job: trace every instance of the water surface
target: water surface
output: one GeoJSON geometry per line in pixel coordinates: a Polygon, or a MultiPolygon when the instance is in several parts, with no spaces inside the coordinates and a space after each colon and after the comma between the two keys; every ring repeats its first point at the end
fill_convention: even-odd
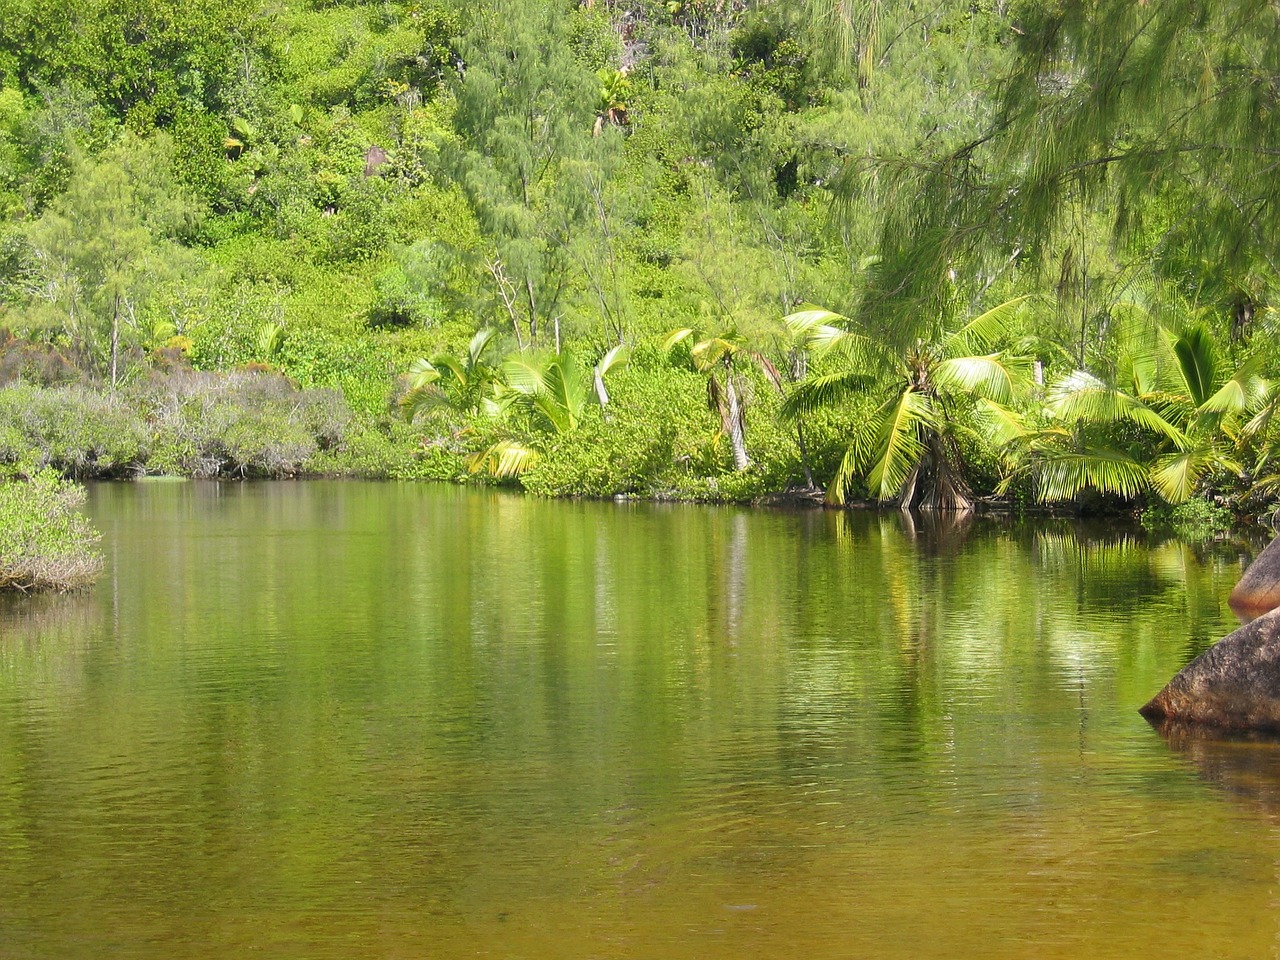
{"type": "Polygon", "coordinates": [[[1177,669],[1234,625],[1225,601],[1245,557],[1230,544],[1211,549],[1060,523],[916,526],[899,516],[547,501],[443,487],[350,483],[96,486],[89,507],[105,536],[108,570],[91,594],[0,605],[0,958],[454,958],[1072,958],[1280,956],[1280,754],[1273,745],[1161,738],[1135,712],[1177,669]]]}

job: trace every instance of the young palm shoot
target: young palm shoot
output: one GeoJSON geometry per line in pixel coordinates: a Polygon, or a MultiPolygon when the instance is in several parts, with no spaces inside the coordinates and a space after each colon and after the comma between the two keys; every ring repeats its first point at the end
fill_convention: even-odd
{"type": "Polygon", "coordinates": [[[498,333],[494,328],[483,328],[473,336],[461,358],[443,353],[415,361],[408,371],[409,389],[399,403],[405,418],[411,422],[422,413],[433,409],[444,408],[465,414],[475,414],[479,410],[486,392],[496,381],[497,371],[484,357],[498,333]]]}
{"type": "MultiPolygon", "coordinates": [[[[605,407],[609,400],[603,381],[609,372],[626,364],[626,352],[620,346],[609,350],[600,362],[588,370],[583,368],[571,350],[550,354],[517,354],[508,358],[501,366],[502,383],[487,402],[486,410],[496,417],[515,407],[523,408],[531,417],[541,433],[563,436],[576,430],[592,403],[605,407]]],[[[541,456],[538,439],[509,437],[499,441],[473,458],[470,464],[472,472],[487,471],[498,477],[518,477],[537,463],[541,456]]]]}

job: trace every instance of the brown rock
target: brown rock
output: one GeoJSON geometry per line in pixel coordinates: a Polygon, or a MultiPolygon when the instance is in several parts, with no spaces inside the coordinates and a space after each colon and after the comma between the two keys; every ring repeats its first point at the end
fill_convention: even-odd
{"type": "Polygon", "coordinates": [[[1167,718],[1205,724],[1227,729],[1280,730],[1280,610],[1273,610],[1232,632],[1181,670],[1157,696],[1140,709],[1140,713],[1153,722],[1167,718]]]}
{"type": "Polygon", "coordinates": [[[1251,563],[1229,597],[1229,604],[1242,619],[1256,617],[1267,611],[1280,607],[1280,537],[1276,537],[1251,563]]]}

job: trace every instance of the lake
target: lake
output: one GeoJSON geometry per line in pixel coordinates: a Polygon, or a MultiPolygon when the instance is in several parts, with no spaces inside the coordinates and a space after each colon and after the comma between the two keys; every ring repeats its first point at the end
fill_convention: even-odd
{"type": "Polygon", "coordinates": [[[1280,747],[1160,735],[1135,712],[1186,662],[1236,625],[1225,600],[1248,557],[1240,546],[1155,542],[1116,524],[1089,528],[1063,521],[932,523],[890,513],[756,510],[634,503],[554,502],[445,486],[317,482],[244,484],[154,483],[92,487],[89,509],[104,536],[107,571],[86,595],[8,600],[0,606],[0,958],[23,958],[981,958],[1280,957],[1280,747]]]}

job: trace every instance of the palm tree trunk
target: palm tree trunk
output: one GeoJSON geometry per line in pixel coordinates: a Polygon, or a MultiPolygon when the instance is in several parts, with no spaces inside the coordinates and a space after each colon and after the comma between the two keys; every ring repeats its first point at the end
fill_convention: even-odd
{"type": "Polygon", "coordinates": [[[746,470],[751,464],[745,443],[745,425],[743,413],[731,371],[726,378],[726,387],[728,431],[730,436],[736,470],[741,471],[746,470]]]}
{"type": "Polygon", "coordinates": [[[930,486],[921,502],[921,508],[944,512],[965,513],[973,509],[972,497],[968,486],[956,465],[959,459],[957,451],[948,448],[951,438],[931,434],[928,443],[932,477],[930,486]]]}
{"type": "Polygon", "coordinates": [[[605,386],[599,367],[597,366],[593,371],[593,385],[599,404],[602,409],[607,407],[610,399],[605,386]]]}

